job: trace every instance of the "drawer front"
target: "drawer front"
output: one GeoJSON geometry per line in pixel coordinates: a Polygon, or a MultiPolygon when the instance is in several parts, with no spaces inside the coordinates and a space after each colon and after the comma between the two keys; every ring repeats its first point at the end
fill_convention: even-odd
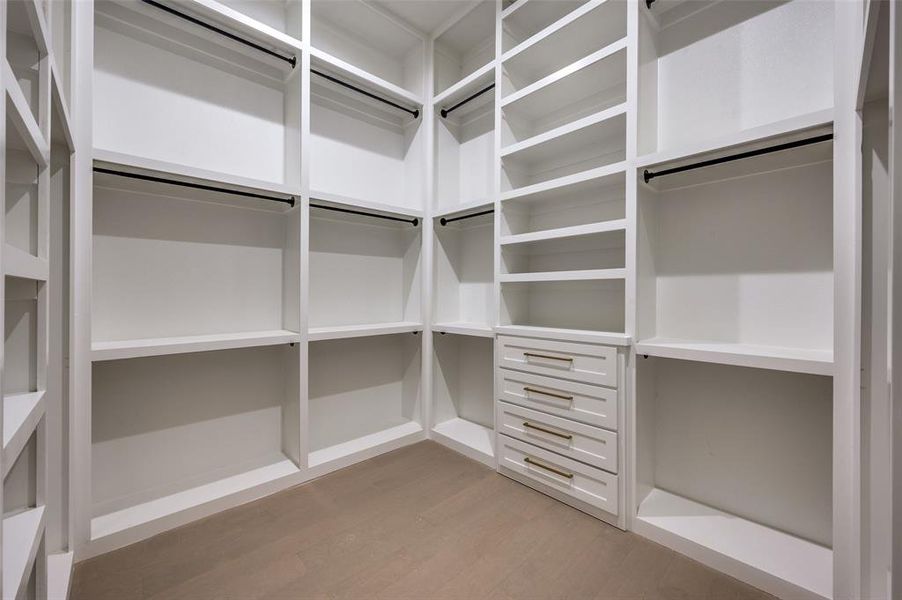
{"type": "Polygon", "coordinates": [[[603,469],[614,473],[618,473],[618,455],[617,434],[613,432],[503,402],[496,402],[496,422],[499,432],[603,469]]]}
{"type": "Polygon", "coordinates": [[[617,350],[612,347],[576,342],[568,342],[508,336],[498,336],[498,348],[499,366],[548,376],[565,378],[592,384],[617,387],[617,350]]]}
{"type": "Polygon", "coordinates": [[[613,514],[618,514],[618,477],[612,474],[504,435],[497,435],[499,467],[516,473],[524,478],[546,486],[575,499],[613,514]]]}
{"type": "Polygon", "coordinates": [[[499,369],[496,378],[498,389],[497,399],[562,417],[613,430],[618,429],[618,394],[617,390],[504,369],[499,369]]]}

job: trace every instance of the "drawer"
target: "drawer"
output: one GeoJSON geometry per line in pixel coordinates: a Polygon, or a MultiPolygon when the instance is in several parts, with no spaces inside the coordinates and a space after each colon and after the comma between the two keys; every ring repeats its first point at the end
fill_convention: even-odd
{"type": "Polygon", "coordinates": [[[509,336],[498,336],[498,348],[499,366],[549,376],[566,378],[592,384],[617,387],[617,349],[612,347],[578,342],[569,342],[509,336]]]}
{"type": "Polygon", "coordinates": [[[536,375],[530,373],[499,369],[496,378],[498,389],[498,399],[555,415],[614,430],[618,429],[618,390],[536,375]]]}
{"type": "Polygon", "coordinates": [[[614,473],[618,473],[618,453],[617,434],[607,430],[572,421],[537,411],[503,402],[496,402],[496,423],[499,432],[603,469],[614,473]]]}
{"type": "Polygon", "coordinates": [[[504,435],[497,435],[499,467],[514,473],[525,479],[615,515],[618,514],[618,477],[612,474],[504,435]]]}

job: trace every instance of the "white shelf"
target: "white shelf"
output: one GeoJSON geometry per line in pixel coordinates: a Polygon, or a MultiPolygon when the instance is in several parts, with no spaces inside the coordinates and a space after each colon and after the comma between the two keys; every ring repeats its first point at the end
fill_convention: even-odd
{"type": "Polygon", "coordinates": [[[506,335],[552,339],[567,341],[579,341],[619,346],[629,346],[632,339],[630,335],[622,333],[560,328],[517,325],[500,325],[495,328],[497,335],[506,335]]]}
{"type": "Polygon", "coordinates": [[[267,346],[300,342],[300,333],[284,330],[266,330],[245,332],[159,338],[149,338],[115,341],[92,342],[92,358],[93,362],[165,355],[267,346]]]}
{"type": "Polygon", "coordinates": [[[626,115],[627,105],[623,103],[613,107],[556,128],[501,149],[500,155],[503,160],[512,158],[536,161],[547,160],[555,156],[566,155],[580,150],[593,143],[597,142],[597,137],[592,129],[596,126],[601,127],[605,125],[614,126],[613,121],[618,117],[626,115]]]}
{"type": "Polygon", "coordinates": [[[436,211],[433,217],[435,219],[451,217],[494,208],[494,201],[490,199],[480,199],[464,203],[448,208],[436,211]]]}
{"type": "Polygon", "coordinates": [[[389,323],[344,325],[340,326],[310,327],[308,333],[308,341],[318,341],[353,338],[416,332],[423,330],[423,323],[402,321],[389,323]]]}
{"type": "Polygon", "coordinates": [[[770,141],[792,135],[830,126],[833,121],[833,110],[822,110],[756,127],[746,129],[720,137],[700,141],[680,147],[639,156],[636,163],[637,168],[641,169],[691,159],[703,158],[707,154],[725,151],[752,144],[770,141]]]}
{"type": "MultiPolygon", "coordinates": [[[[91,540],[98,540],[117,533],[153,523],[189,511],[199,509],[205,505],[225,500],[231,496],[300,473],[294,462],[283,456],[280,460],[245,472],[106,514],[95,517],[91,520],[91,540]]],[[[214,510],[222,510],[225,506],[220,506],[214,510]]]]}
{"type": "Polygon", "coordinates": [[[49,164],[50,156],[50,147],[39,126],[33,114],[13,72],[8,62],[4,62],[3,69],[3,80],[7,99],[8,115],[20,137],[24,147],[31,155],[40,168],[44,168],[49,164]]]}
{"type": "Polygon", "coordinates": [[[524,273],[508,273],[499,275],[499,281],[503,283],[521,283],[561,281],[613,280],[625,279],[626,275],[626,270],[622,268],[614,268],[612,269],[595,269],[571,271],[559,271],[524,273]]]}
{"type": "Polygon", "coordinates": [[[328,71],[332,75],[364,88],[378,95],[414,109],[422,110],[423,98],[399,86],[357,67],[326,52],[310,46],[309,50],[311,61],[311,68],[328,71]]]}
{"type": "Polygon", "coordinates": [[[70,551],[50,554],[47,557],[47,596],[48,600],[63,600],[69,597],[70,586],[73,569],[73,565],[74,553],[70,551]]]}
{"type": "Polygon", "coordinates": [[[626,162],[623,161],[603,166],[526,186],[501,193],[501,202],[520,199],[530,196],[546,196],[550,198],[562,188],[580,184],[612,175],[624,173],[626,168],[626,162]]]}
{"type": "Polygon", "coordinates": [[[572,102],[584,95],[579,92],[588,88],[601,85],[609,81],[613,73],[604,70],[604,60],[627,47],[626,38],[622,38],[563,68],[503,98],[501,102],[502,110],[514,103],[527,99],[535,109],[528,111],[531,118],[536,119],[542,116],[542,106],[546,106],[545,113],[551,96],[567,99],[572,102]]]}
{"type": "Polygon", "coordinates": [[[535,46],[543,42],[556,33],[575,22],[588,13],[605,2],[611,0],[591,0],[546,27],[503,54],[501,58],[502,63],[507,61],[535,46]]]}
{"type": "Polygon", "coordinates": [[[31,568],[35,560],[43,534],[45,522],[45,509],[42,505],[4,518],[2,522],[2,568],[3,598],[19,598],[23,589],[29,578],[31,568]]]}
{"type": "Polygon", "coordinates": [[[287,53],[293,53],[298,54],[296,68],[300,68],[300,56],[303,46],[301,41],[214,0],[189,0],[180,2],[180,8],[199,16],[206,21],[212,21],[234,32],[239,33],[262,45],[287,53]]]}
{"type": "Polygon", "coordinates": [[[494,430],[464,419],[456,417],[433,426],[432,436],[442,438],[440,441],[466,456],[494,468],[494,430]]]}
{"type": "Polygon", "coordinates": [[[72,133],[72,125],[71,114],[68,107],[66,98],[63,92],[59,74],[59,69],[55,61],[54,57],[51,56],[50,64],[52,92],[51,97],[56,113],[52,119],[51,136],[54,142],[62,140],[70,151],[75,151],[75,146],[74,137],[72,133]]]}
{"type": "Polygon", "coordinates": [[[618,219],[609,221],[551,229],[528,233],[502,236],[499,243],[504,246],[551,240],[571,238],[588,235],[626,230],[626,219],[618,219]]]}
{"type": "Polygon", "coordinates": [[[833,569],[833,555],[831,550],[796,537],[655,488],[640,505],[637,517],[636,531],[725,573],[744,580],[781,597],[815,596],[832,599],[833,569]]]}
{"type": "Polygon", "coordinates": [[[44,14],[44,8],[39,0],[25,0],[21,3],[27,14],[28,21],[31,27],[33,36],[38,50],[42,55],[46,55],[50,53],[50,34],[44,14]]]}
{"type": "Polygon", "coordinates": [[[440,322],[433,324],[432,328],[433,332],[491,338],[494,338],[494,330],[491,326],[481,323],[457,322],[440,322]]]}
{"type": "Polygon", "coordinates": [[[28,393],[7,395],[3,397],[3,473],[4,477],[19,455],[40,421],[44,414],[44,391],[28,393]]]}
{"type": "Polygon", "coordinates": [[[696,341],[665,338],[651,338],[636,342],[636,353],[659,357],[793,372],[832,376],[833,372],[833,351],[758,345],[740,343],[696,341]]]}
{"type": "Polygon", "coordinates": [[[382,446],[406,442],[405,438],[422,435],[423,430],[419,423],[413,421],[412,421],[352,440],[310,452],[308,456],[308,465],[311,469],[317,467],[325,467],[334,463],[340,463],[336,468],[370,457],[385,450],[382,446]]]}
{"type": "Polygon", "coordinates": [[[435,113],[440,117],[440,109],[452,106],[463,99],[493,83],[495,66],[494,60],[465,77],[442,92],[434,96],[432,102],[435,109],[435,113]]]}
{"type": "Polygon", "coordinates": [[[249,178],[168,162],[98,148],[94,148],[93,155],[96,166],[114,169],[130,173],[164,177],[190,183],[196,183],[243,191],[267,194],[275,194],[287,197],[300,197],[300,188],[273,182],[249,178]]]}
{"type": "Polygon", "coordinates": [[[310,190],[310,199],[312,203],[324,204],[338,208],[346,208],[395,217],[424,219],[424,210],[375,202],[317,190],[310,190]]]}
{"type": "Polygon", "coordinates": [[[6,276],[16,277],[38,281],[46,281],[48,277],[49,269],[48,261],[32,255],[10,244],[6,244],[4,248],[3,260],[4,268],[4,272],[6,276]]]}

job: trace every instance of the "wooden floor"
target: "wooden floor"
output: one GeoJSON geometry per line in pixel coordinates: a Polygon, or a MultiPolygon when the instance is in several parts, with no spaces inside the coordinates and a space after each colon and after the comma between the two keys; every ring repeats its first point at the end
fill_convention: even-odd
{"type": "Polygon", "coordinates": [[[228,600],[333,598],[439,599],[516,598],[678,599],[747,600],[772,597],[633,534],[623,532],[504,477],[433,442],[423,442],[359,464],[304,485],[188,525],[115,552],[80,563],[75,569],[72,596],[76,600],[181,599],[223,599],[228,600]]]}

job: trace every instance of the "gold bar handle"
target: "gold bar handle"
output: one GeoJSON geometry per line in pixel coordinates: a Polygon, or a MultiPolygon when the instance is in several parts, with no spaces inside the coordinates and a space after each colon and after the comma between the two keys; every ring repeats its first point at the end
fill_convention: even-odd
{"type": "Polygon", "coordinates": [[[539,467],[563,477],[571,479],[575,476],[571,473],[568,473],[557,469],[553,467],[543,464],[534,460],[529,457],[525,457],[523,460],[527,463],[534,466],[539,467]]]}
{"type": "Polygon", "coordinates": [[[525,385],[524,391],[528,393],[536,393],[548,396],[565,400],[572,401],[574,396],[568,395],[560,394],[526,386],[525,385]]]}
{"type": "Polygon", "coordinates": [[[561,357],[543,354],[536,353],[524,352],[524,356],[528,358],[538,358],[554,360],[562,361],[572,363],[574,359],[571,357],[561,357]]]}
{"type": "Polygon", "coordinates": [[[528,422],[523,422],[523,426],[532,429],[568,440],[572,440],[573,436],[568,434],[565,434],[555,431],[530,423],[528,422]]]}

